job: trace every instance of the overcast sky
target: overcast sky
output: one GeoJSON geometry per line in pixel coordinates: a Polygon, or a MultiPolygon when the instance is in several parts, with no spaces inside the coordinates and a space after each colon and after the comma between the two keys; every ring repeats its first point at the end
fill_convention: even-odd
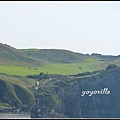
{"type": "Polygon", "coordinates": [[[71,1],[65,2],[49,2],[47,1],[43,2],[39,1],[33,2],[9,2],[0,2],[0,42],[7,44],[19,49],[22,48],[28,48],[51,49],[51,48],[58,49],[64,49],[82,53],[84,54],[89,53],[89,54],[94,53],[100,53],[106,55],[120,55],[120,1],[116,2],[102,2],[98,1],[94,2],[90,1],[90,2],[84,1],[86,2],[69,2],[71,1]]]}

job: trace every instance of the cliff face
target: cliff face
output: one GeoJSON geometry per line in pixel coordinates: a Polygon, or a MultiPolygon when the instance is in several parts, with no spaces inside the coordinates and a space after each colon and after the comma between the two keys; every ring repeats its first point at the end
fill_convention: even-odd
{"type": "Polygon", "coordinates": [[[89,75],[89,77],[80,78],[78,77],[75,78],[76,84],[72,85],[74,86],[64,87],[60,87],[57,93],[62,102],[63,103],[55,108],[56,112],[64,114],[71,118],[119,118],[120,116],[120,74],[120,69],[116,68],[117,69],[113,69],[102,71],[101,73],[94,75],[89,75]]]}

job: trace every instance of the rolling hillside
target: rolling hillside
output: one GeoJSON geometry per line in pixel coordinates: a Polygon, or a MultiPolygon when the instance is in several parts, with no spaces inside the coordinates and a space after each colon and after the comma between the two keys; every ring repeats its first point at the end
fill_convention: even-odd
{"type": "Polygon", "coordinates": [[[45,62],[40,60],[41,59],[37,60],[33,58],[29,57],[25,54],[19,50],[12,47],[8,45],[0,43],[0,64],[5,64],[20,65],[41,65],[45,64],[45,62]]]}
{"type": "Polygon", "coordinates": [[[82,54],[80,53],[76,53],[71,51],[59,49],[19,49],[24,52],[29,56],[34,58],[39,59],[46,61],[50,63],[70,63],[81,62],[85,60],[87,58],[91,58],[91,56],[82,54]]]}
{"type": "Polygon", "coordinates": [[[57,74],[66,75],[81,73],[86,72],[91,72],[97,70],[104,69],[107,65],[111,64],[115,64],[118,66],[120,66],[120,57],[118,56],[107,55],[95,54],[87,55],[79,53],[76,53],[68,50],[56,49],[16,49],[8,45],[0,43],[0,72],[3,73],[14,75],[20,75],[22,76],[38,74],[41,72],[53,74],[57,74]]]}
{"type": "Polygon", "coordinates": [[[99,63],[103,63],[94,57],[89,55],[85,55],[80,53],[71,52],[73,51],[54,49],[21,49],[19,50],[12,47],[8,45],[0,43],[0,73],[4,73],[14,75],[18,75],[22,76],[38,74],[41,72],[55,74],[59,74],[66,75],[79,73],[89,71],[94,71],[100,69],[99,63]]]}

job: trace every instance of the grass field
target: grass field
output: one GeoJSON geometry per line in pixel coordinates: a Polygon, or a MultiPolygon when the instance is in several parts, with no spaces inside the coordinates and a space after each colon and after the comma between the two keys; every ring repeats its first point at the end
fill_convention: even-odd
{"type": "Polygon", "coordinates": [[[28,75],[39,74],[40,72],[47,73],[47,72],[51,74],[58,74],[65,75],[74,74],[81,73],[89,71],[89,72],[94,71],[100,69],[95,66],[100,63],[100,61],[96,59],[89,58],[85,60],[86,61],[76,63],[66,64],[47,64],[43,66],[34,66],[36,67],[31,66],[24,66],[8,65],[0,65],[0,72],[3,73],[15,75],[19,75],[24,76],[28,75]],[[36,71],[35,69],[36,68],[36,71]]]}

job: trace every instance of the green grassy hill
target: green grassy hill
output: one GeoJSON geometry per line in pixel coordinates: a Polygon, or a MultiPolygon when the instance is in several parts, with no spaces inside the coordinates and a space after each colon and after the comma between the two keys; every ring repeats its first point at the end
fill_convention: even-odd
{"type": "Polygon", "coordinates": [[[14,75],[26,76],[27,75],[39,74],[41,72],[54,74],[58,74],[65,75],[81,73],[89,71],[93,71],[97,70],[102,69],[106,66],[103,65],[103,61],[98,61],[100,60],[94,57],[95,56],[86,55],[79,53],[71,52],[73,51],[54,49],[21,49],[19,50],[12,47],[8,45],[0,43],[0,73],[4,73],[14,75]]]}
{"type": "Polygon", "coordinates": [[[80,53],[76,53],[71,51],[59,49],[19,49],[28,55],[29,56],[34,58],[39,59],[46,61],[50,63],[72,63],[84,61],[86,58],[91,58],[91,56],[85,55],[80,53]]]}
{"type": "Polygon", "coordinates": [[[23,52],[8,45],[0,43],[0,64],[5,64],[20,65],[41,65],[45,64],[45,62],[40,60],[41,59],[37,60],[34,58],[32,58],[28,56],[24,53],[23,52]]]}

